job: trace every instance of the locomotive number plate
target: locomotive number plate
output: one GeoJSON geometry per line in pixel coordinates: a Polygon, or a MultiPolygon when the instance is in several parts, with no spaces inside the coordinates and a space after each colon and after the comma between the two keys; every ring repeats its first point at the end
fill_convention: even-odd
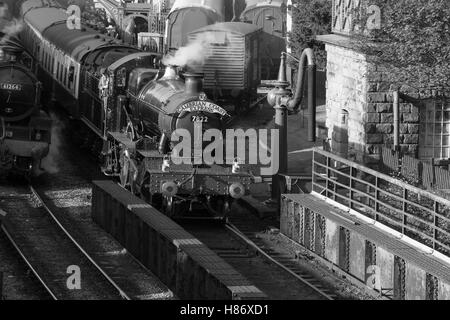
{"type": "Polygon", "coordinates": [[[22,85],[18,84],[6,83],[0,83],[0,89],[9,90],[18,91],[22,91],[22,85]]]}
{"type": "Polygon", "coordinates": [[[207,123],[209,119],[208,118],[207,116],[192,116],[191,120],[192,122],[196,122],[207,123]]]}

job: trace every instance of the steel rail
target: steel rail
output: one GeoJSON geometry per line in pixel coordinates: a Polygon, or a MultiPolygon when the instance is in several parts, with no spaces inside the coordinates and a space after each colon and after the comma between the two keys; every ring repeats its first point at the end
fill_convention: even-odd
{"type": "Polygon", "coordinates": [[[4,225],[2,225],[1,228],[3,232],[17,251],[29,268],[33,273],[38,280],[49,294],[52,298],[54,300],[58,300],[58,299],[55,293],[48,287],[46,283],[33,266],[32,264],[25,255],[15,241],[4,225]]]}
{"type": "Polygon", "coordinates": [[[318,293],[322,296],[329,300],[334,300],[334,298],[328,294],[324,292],[319,288],[308,281],[278,261],[273,257],[260,248],[260,247],[246,236],[235,226],[231,222],[227,222],[225,226],[227,229],[238,237],[248,245],[257,251],[267,259],[271,262],[278,266],[305,284],[318,293]]]}
{"type": "Polygon", "coordinates": [[[29,187],[34,196],[35,196],[42,206],[44,208],[54,221],[64,233],[78,249],[91,263],[104,277],[118,292],[124,300],[132,300],[115,282],[112,278],[107,275],[107,274],[95,261],[82,247],[71,235],[45,203],[45,202],[34,187],[30,185],[29,187]]]}

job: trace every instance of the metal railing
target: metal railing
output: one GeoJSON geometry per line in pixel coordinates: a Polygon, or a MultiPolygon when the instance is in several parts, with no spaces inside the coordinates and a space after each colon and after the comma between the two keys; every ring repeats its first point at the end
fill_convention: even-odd
{"type": "Polygon", "coordinates": [[[313,155],[312,190],[357,212],[389,227],[413,239],[446,255],[450,256],[450,201],[437,195],[366,167],[319,149],[314,149],[313,155]]]}

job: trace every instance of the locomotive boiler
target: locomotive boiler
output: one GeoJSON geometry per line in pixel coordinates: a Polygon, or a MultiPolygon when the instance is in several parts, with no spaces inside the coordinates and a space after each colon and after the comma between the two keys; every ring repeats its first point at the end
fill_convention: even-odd
{"type": "Polygon", "coordinates": [[[41,110],[40,98],[42,86],[29,67],[30,57],[19,45],[14,39],[10,39],[0,46],[0,172],[9,174],[15,173],[28,178],[34,173],[34,169],[40,167],[40,162],[48,153],[51,140],[51,120],[45,112],[41,110]]]}

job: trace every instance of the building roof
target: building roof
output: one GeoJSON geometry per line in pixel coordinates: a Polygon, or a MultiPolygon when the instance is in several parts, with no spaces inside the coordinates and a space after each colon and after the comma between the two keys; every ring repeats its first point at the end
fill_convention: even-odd
{"type": "Polygon", "coordinates": [[[256,25],[247,23],[239,22],[226,22],[222,23],[218,23],[206,26],[189,33],[192,34],[203,32],[216,31],[223,31],[235,33],[242,35],[247,35],[262,30],[262,28],[256,25]]]}
{"type": "Polygon", "coordinates": [[[56,23],[66,23],[68,15],[62,9],[54,7],[37,7],[33,6],[28,8],[30,10],[24,10],[24,7],[28,7],[26,4],[31,1],[35,2],[37,0],[31,0],[24,3],[22,7],[24,14],[23,18],[26,22],[34,27],[38,32],[42,34],[48,27],[56,23]]]}

